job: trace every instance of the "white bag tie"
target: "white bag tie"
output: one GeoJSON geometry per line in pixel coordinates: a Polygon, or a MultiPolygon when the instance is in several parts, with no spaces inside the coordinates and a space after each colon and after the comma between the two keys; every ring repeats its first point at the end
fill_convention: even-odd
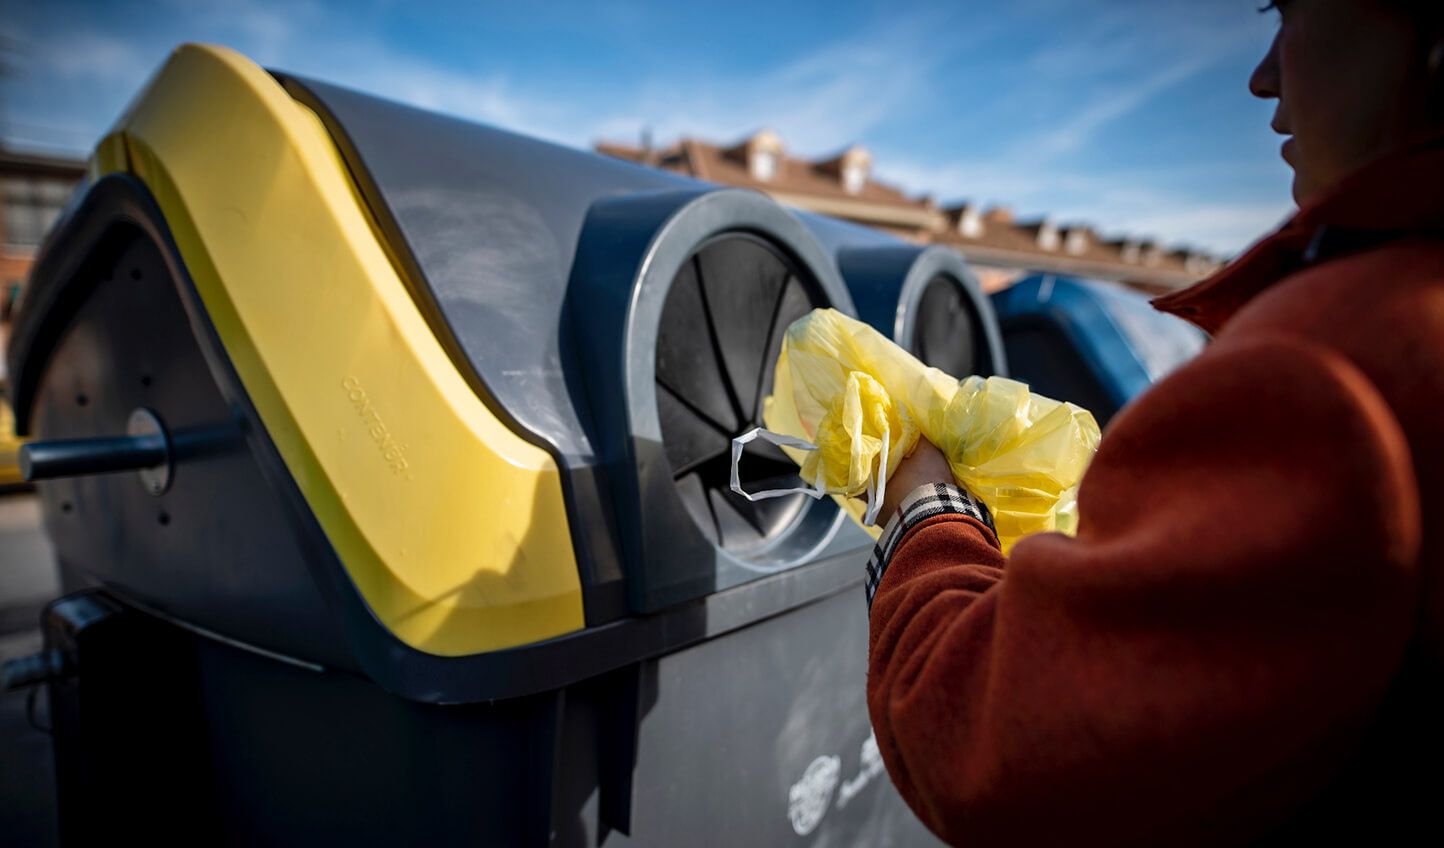
{"type": "MultiPolygon", "coordinates": [[[[822,483],[820,467],[817,478],[811,485],[786,489],[773,489],[749,493],[742,488],[739,471],[740,460],[745,446],[758,438],[780,447],[788,447],[809,452],[818,450],[818,446],[805,440],[757,427],[733,439],[731,460],[730,489],[750,502],[798,494],[804,494],[814,499],[819,499],[827,494],[822,483]]],[[[867,507],[863,521],[869,525],[874,524],[885,496],[889,449],[888,439],[883,438],[877,471],[869,476],[866,492],[867,507]]]]}

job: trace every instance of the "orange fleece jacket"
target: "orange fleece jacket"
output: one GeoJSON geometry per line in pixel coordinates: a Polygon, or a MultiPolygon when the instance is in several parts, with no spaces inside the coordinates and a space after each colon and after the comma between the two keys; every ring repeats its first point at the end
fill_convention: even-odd
{"type": "Polygon", "coordinates": [[[1022,540],[1005,559],[983,521],[954,511],[906,524],[883,562],[870,608],[869,708],[887,770],[914,811],[937,835],[956,845],[1216,844],[1323,835],[1383,838],[1418,818],[1435,800],[1444,670],[1444,535],[1438,527],[1444,460],[1444,148],[1431,142],[1366,168],[1211,280],[1157,303],[1217,334],[1209,349],[1126,408],[1111,425],[1080,490],[1078,537],[1045,534],[1022,540]]]}

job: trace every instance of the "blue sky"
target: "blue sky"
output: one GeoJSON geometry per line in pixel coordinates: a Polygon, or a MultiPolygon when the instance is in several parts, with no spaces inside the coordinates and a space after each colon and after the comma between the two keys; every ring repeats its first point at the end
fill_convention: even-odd
{"type": "Polygon", "coordinates": [[[1135,233],[1232,254],[1278,222],[1289,211],[1289,176],[1268,123],[1273,107],[1247,95],[1246,78],[1272,36],[1274,17],[1256,13],[1257,0],[957,0],[928,3],[834,0],[827,2],[636,3],[400,2],[393,0],[155,0],[146,3],[0,0],[0,27],[8,73],[0,82],[0,133],[11,146],[85,153],[175,44],[191,40],[232,45],[259,62],[582,147],[598,139],[635,142],[645,126],[661,144],[683,135],[730,141],[763,126],[774,128],[794,155],[821,155],[858,142],[872,149],[877,176],[916,193],[1010,205],[1021,217],[1047,213],[1061,222],[1089,222],[1110,234],[1135,233]]]}

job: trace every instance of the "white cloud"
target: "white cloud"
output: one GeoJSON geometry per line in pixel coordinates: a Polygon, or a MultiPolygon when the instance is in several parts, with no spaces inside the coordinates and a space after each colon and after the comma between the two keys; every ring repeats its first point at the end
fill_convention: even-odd
{"type": "MultiPolygon", "coordinates": [[[[1045,215],[1059,222],[1090,224],[1111,235],[1134,235],[1203,248],[1224,256],[1236,253],[1281,222],[1291,209],[1284,193],[1276,200],[1252,200],[1229,197],[1201,197],[1194,193],[1164,190],[1161,186],[1191,175],[1195,166],[1182,165],[1170,172],[1114,170],[1103,172],[1081,172],[1050,163],[1037,163],[1032,167],[1015,166],[1001,167],[992,161],[940,163],[910,161],[901,156],[887,156],[878,167],[884,177],[913,192],[929,190],[944,198],[970,198],[983,203],[999,203],[1014,208],[1021,218],[1045,215]]],[[[1233,168],[1213,166],[1201,175],[1230,172],[1233,168]]]]}
{"type": "Polygon", "coordinates": [[[1086,16],[1077,32],[1065,41],[1044,46],[1027,60],[1029,85],[1075,93],[1081,105],[1019,146],[1030,150],[1030,158],[1060,156],[1083,149],[1104,129],[1130,116],[1172,88],[1221,63],[1252,49],[1250,35],[1258,31],[1257,22],[1239,14],[1218,15],[1219,9],[1193,0],[1152,0],[1143,4],[1117,3],[1086,16]]]}
{"type": "Polygon", "coordinates": [[[324,50],[307,54],[303,67],[285,66],[304,73],[311,70],[334,81],[430,108],[492,123],[576,146],[587,146],[599,139],[636,138],[645,127],[661,142],[687,135],[714,140],[730,139],[766,125],[777,130],[793,151],[814,155],[859,139],[906,107],[925,84],[931,63],[910,56],[927,28],[925,19],[909,19],[807,52],[781,66],[727,76],[684,75],[652,78],[599,102],[575,91],[541,90],[497,74],[479,76],[438,66],[374,41],[351,43],[342,51],[324,50]]]}
{"type": "Polygon", "coordinates": [[[1169,64],[1152,73],[1108,91],[1103,95],[1063,121],[1062,125],[1041,135],[1025,146],[1031,151],[1030,156],[1047,158],[1075,152],[1086,146],[1102,129],[1135,112],[1151,99],[1175,85],[1194,76],[1209,66],[1215,58],[1204,54],[1195,54],[1169,64]]]}
{"type": "MultiPolygon", "coordinates": [[[[1117,3],[1080,14],[1077,8],[1057,10],[1078,16],[1078,28],[1066,41],[1045,45],[1020,63],[1027,71],[1011,78],[1022,100],[1038,100],[1038,91],[1047,94],[1047,107],[1040,128],[1015,130],[1001,154],[983,157],[965,152],[940,158],[897,147],[878,152],[878,172],[911,192],[1009,205],[1025,216],[1046,214],[1057,220],[1092,224],[1110,233],[1127,233],[1197,246],[1225,255],[1235,253],[1279,223],[1292,209],[1283,190],[1277,200],[1242,199],[1229,193],[1251,187],[1239,174],[1261,170],[1253,163],[1180,164],[1175,168],[1143,172],[1126,167],[1077,166],[1069,155],[1086,150],[1106,130],[1148,108],[1171,89],[1224,61],[1236,61],[1254,49],[1259,21],[1192,0],[1152,0],[1142,3],[1117,3]],[[1164,188],[1211,182],[1198,177],[1207,175],[1218,188],[1202,191],[1164,188]]],[[[1278,177],[1276,167],[1258,175],[1264,180],[1278,177]]]]}
{"type": "Polygon", "coordinates": [[[317,43],[316,35],[326,31],[327,22],[325,10],[309,0],[289,0],[285,2],[270,2],[266,0],[164,0],[177,21],[183,21],[186,28],[195,33],[204,33],[203,38],[237,46],[259,63],[268,65],[278,60],[307,36],[313,43],[317,43]]]}
{"type": "Polygon", "coordinates": [[[63,80],[76,80],[93,83],[141,77],[148,71],[148,61],[143,52],[119,37],[95,31],[82,31],[55,43],[35,57],[41,63],[40,72],[50,71],[63,80]]]}

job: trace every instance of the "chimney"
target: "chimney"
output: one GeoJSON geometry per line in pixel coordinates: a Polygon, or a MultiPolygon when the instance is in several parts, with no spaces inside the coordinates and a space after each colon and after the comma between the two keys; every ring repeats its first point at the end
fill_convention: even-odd
{"type": "Polygon", "coordinates": [[[641,131],[640,148],[640,159],[643,164],[656,166],[658,158],[653,142],[653,135],[650,127],[644,126],[641,131]]]}

